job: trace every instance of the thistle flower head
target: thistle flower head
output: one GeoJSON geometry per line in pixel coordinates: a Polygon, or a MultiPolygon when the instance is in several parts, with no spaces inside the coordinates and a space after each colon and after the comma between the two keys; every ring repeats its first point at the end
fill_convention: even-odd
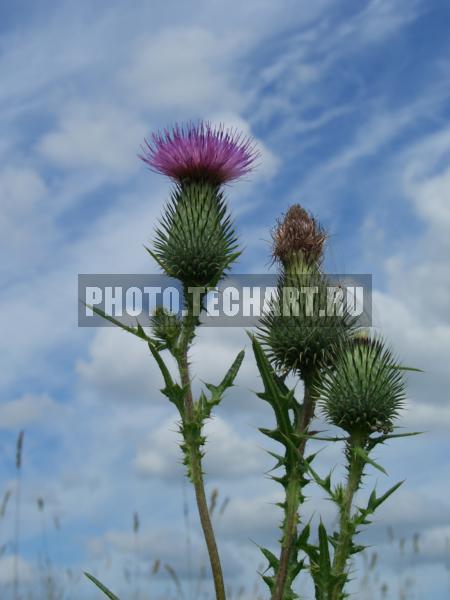
{"type": "Polygon", "coordinates": [[[299,205],[295,204],[289,208],[283,220],[279,220],[272,234],[273,238],[273,256],[283,264],[285,268],[293,261],[300,259],[308,265],[314,265],[320,262],[322,256],[324,243],[327,237],[325,231],[309,213],[299,205]]]}
{"type": "Polygon", "coordinates": [[[329,422],[342,428],[350,434],[357,433],[367,437],[373,432],[389,433],[393,428],[393,422],[403,405],[405,394],[405,381],[391,352],[380,339],[371,339],[366,336],[355,336],[347,344],[337,351],[334,364],[328,368],[317,386],[317,391],[321,397],[321,405],[329,422]]]}
{"type": "Polygon", "coordinates": [[[168,176],[180,184],[187,181],[208,182],[214,185],[220,185],[238,178],[251,171],[258,153],[251,139],[232,129],[226,129],[222,125],[215,127],[208,122],[201,121],[195,124],[191,123],[174,126],[172,130],[166,129],[162,132],[154,133],[149,140],[145,140],[145,144],[141,158],[153,170],[168,176]]]}

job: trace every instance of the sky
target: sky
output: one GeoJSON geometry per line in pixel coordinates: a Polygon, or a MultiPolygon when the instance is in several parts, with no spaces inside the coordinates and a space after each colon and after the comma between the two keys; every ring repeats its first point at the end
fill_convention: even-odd
{"type": "MultiPolygon", "coordinates": [[[[173,407],[160,394],[161,378],[140,341],[112,328],[77,328],[77,277],[79,273],[154,273],[158,269],[144,249],[171,191],[169,181],[147,170],[136,156],[146,135],[176,122],[202,118],[236,127],[255,138],[261,153],[259,166],[249,177],[226,188],[228,199],[244,249],[235,273],[261,273],[270,269],[270,229],[291,204],[299,203],[313,213],[330,233],[325,267],[331,272],[373,274],[374,327],[388,339],[404,363],[425,370],[408,378],[408,403],[399,425],[425,434],[391,444],[377,453],[390,476],[371,471],[368,481],[383,490],[399,480],[407,479],[363,537],[378,553],[377,575],[370,573],[377,599],[384,581],[391,599],[409,585],[405,598],[449,598],[450,444],[450,320],[447,301],[450,289],[450,75],[449,6],[445,0],[315,0],[143,1],[125,2],[19,0],[0,3],[0,240],[2,361],[0,385],[0,493],[16,490],[15,443],[19,430],[25,431],[21,493],[20,577],[24,589],[30,585],[44,599],[42,576],[50,568],[70,599],[91,600],[100,597],[80,573],[93,571],[124,599],[176,592],[167,568],[152,576],[149,569],[157,558],[177,570],[187,600],[198,597],[198,573],[206,561],[191,492],[181,469],[173,407]],[[136,539],[132,529],[134,511],[140,515],[140,531],[136,539]],[[419,552],[413,552],[412,535],[419,535],[419,552]],[[44,498],[44,511],[38,511],[37,498],[44,498]]],[[[271,425],[271,414],[253,392],[261,389],[243,328],[202,329],[192,356],[196,390],[204,380],[217,383],[241,347],[248,351],[236,384],[208,424],[207,489],[219,489],[219,504],[229,497],[228,506],[215,520],[227,581],[235,590],[253,587],[261,557],[257,545],[276,546],[280,514],[274,506],[281,492],[264,474],[272,465],[258,427],[271,425]]],[[[0,581],[6,596],[12,578],[14,495],[0,524],[0,581]]],[[[322,472],[343,461],[341,447],[324,450],[316,463],[322,472]]],[[[307,503],[306,514],[320,511],[332,522],[332,508],[318,494],[307,503]]],[[[200,584],[206,594],[212,591],[208,579],[200,584]]]]}

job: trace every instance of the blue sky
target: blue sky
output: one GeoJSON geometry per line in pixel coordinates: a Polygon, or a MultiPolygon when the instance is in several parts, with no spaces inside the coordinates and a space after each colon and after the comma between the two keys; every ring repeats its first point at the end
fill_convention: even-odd
{"type": "MultiPolygon", "coordinates": [[[[384,510],[365,539],[378,545],[380,558],[378,587],[387,580],[393,598],[409,576],[417,581],[408,598],[448,598],[447,541],[450,536],[449,463],[450,408],[446,394],[449,388],[450,324],[448,310],[450,242],[450,115],[449,6],[442,0],[289,1],[285,0],[133,2],[32,2],[28,0],[0,5],[0,235],[4,259],[0,265],[3,349],[0,388],[0,479],[3,490],[15,488],[14,445],[18,430],[25,429],[21,574],[24,582],[34,581],[43,551],[42,521],[36,507],[37,496],[45,498],[48,554],[57,568],[91,569],[129,598],[122,565],[137,565],[145,574],[155,557],[174,565],[192,591],[197,573],[186,558],[183,501],[190,506],[193,565],[205,560],[190,493],[178,462],[173,412],[161,396],[158,373],[141,344],[116,330],[77,329],[77,273],[156,273],[142,245],[148,242],[171,185],[162,177],[148,172],[136,156],[145,135],[176,121],[205,118],[236,126],[255,137],[262,153],[259,169],[246,180],[228,187],[229,200],[245,252],[235,272],[261,272],[268,268],[270,228],[291,203],[299,202],[314,213],[331,233],[326,265],[330,271],[373,273],[375,323],[407,363],[425,369],[425,374],[411,377],[403,426],[428,431],[423,437],[386,447],[380,455],[390,474],[389,482],[372,475],[381,487],[407,477],[404,487],[384,510]],[[402,557],[388,544],[387,525],[392,525],[397,539],[420,533],[420,554],[402,557]],[[131,525],[133,510],[141,514],[140,555],[136,560],[131,525]],[[51,527],[54,515],[61,519],[61,532],[51,527]]],[[[270,546],[277,537],[276,487],[261,476],[271,463],[256,427],[270,423],[270,415],[251,391],[260,387],[248,352],[238,383],[210,425],[209,486],[232,500],[217,526],[229,582],[252,584],[260,555],[250,539],[270,546]]],[[[197,380],[218,381],[224,366],[247,341],[243,330],[219,331],[202,331],[193,359],[197,380]]],[[[0,583],[11,581],[11,547],[0,557],[0,583]]],[[[97,598],[85,581],[71,583],[74,598],[97,598]]],[[[12,537],[13,504],[0,528],[1,545],[12,537]]],[[[143,577],[142,584],[161,591],[172,584],[163,574],[151,582],[143,577]]],[[[321,457],[322,469],[342,460],[338,448],[321,457]]],[[[311,500],[309,510],[320,508],[332,521],[331,509],[318,498],[311,500]]]]}

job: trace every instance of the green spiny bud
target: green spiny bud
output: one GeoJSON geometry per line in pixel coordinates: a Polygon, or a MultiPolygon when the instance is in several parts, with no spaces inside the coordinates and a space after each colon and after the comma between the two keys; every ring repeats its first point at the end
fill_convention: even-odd
{"type": "Polygon", "coordinates": [[[168,275],[177,278],[187,287],[203,287],[216,285],[237,257],[237,240],[222,192],[214,185],[207,183],[191,183],[178,186],[173,193],[171,201],[166,208],[159,227],[156,232],[153,256],[168,275]]]}
{"type": "Polygon", "coordinates": [[[318,370],[331,362],[333,349],[345,340],[354,325],[355,319],[348,314],[344,302],[339,310],[333,302],[334,296],[329,293],[335,289],[324,276],[317,272],[316,268],[304,266],[302,274],[285,274],[281,276],[276,295],[267,313],[263,316],[259,329],[259,336],[263,344],[267,349],[269,357],[276,368],[288,372],[297,372],[303,380],[311,380],[318,370]]]}
{"type": "Polygon", "coordinates": [[[164,346],[171,350],[175,349],[181,333],[182,323],[177,315],[172,314],[163,307],[157,307],[151,317],[151,325],[154,338],[164,346]]]}
{"type": "Polygon", "coordinates": [[[381,340],[373,340],[366,335],[355,337],[337,351],[334,364],[327,369],[317,386],[317,391],[321,397],[321,405],[329,422],[340,427],[352,435],[358,434],[367,437],[374,432],[389,433],[393,428],[393,422],[403,405],[405,396],[405,383],[403,375],[390,351],[381,340]]]}

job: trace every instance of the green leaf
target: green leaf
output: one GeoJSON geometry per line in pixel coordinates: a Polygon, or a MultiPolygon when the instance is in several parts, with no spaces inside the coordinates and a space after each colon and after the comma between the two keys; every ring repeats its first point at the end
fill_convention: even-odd
{"type": "Polygon", "coordinates": [[[263,382],[265,390],[264,394],[258,394],[259,397],[267,401],[273,407],[277,420],[278,428],[283,435],[289,438],[292,432],[292,427],[289,417],[289,407],[290,409],[289,399],[294,397],[290,394],[283,393],[286,387],[280,388],[280,382],[269,362],[261,346],[255,336],[251,336],[253,349],[259,372],[263,382]]]}
{"type": "Polygon", "coordinates": [[[283,444],[285,444],[285,439],[284,434],[281,433],[278,429],[258,428],[261,433],[266,436],[270,438],[283,444]]]}
{"type": "Polygon", "coordinates": [[[307,545],[309,538],[311,529],[310,522],[308,522],[303,529],[299,535],[298,534],[297,545],[298,549],[305,549],[303,548],[307,545]]]}
{"type": "Polygon", "coordinates": [[[145,333],[141,325],[138,323],[136,328],[128,326],[111,316],[106,314],[103,310],[97,307],[84,303],[86,307],[90,308],[95,313],[113,324],[143,340],[149,341],[150,339],[145,333]]]}
{"type": "Polygon", "coordinates": [[[252,345],[259,372],[263,381],[264,386],[269,397],[269,401],[279,397],[280,391],[275,378],[275,374],[263,350],[256,337],[252,336],[252,345]]]}
{"type": "Polygon", "coordinates": [[[178,409],[182,416],[184,413],[184,399],[187,392],[187,386],[182,387],[172,379],[170,372],[165,363],[160,353],[153,342],[149,339],[148,346],[153,357],[155,358],[164,380],[165,386],[161,391],[178,409]]]}
{"type": "Polygon", "coordinates": [[[211,384],[206,383],[205,385],[211,393],[211,399],[208,401],[212,404],[217,404],[219,403],[224,392],[230,387],[234,386],[234,381],[237,375],[243,361],[245,353],[242,349],[238,354],[234,361],[221,382],[218,386],[211,384]]]}
{"type": "Polygon", "coordinates": [[[380,465],[370,458],[368,454],[364,449],[359,446],[357,446],[352,448],[355,455],[361,458],[367,463],[371,465],[386,475],[388,475],[385,469],[380,465]]]}
{"type": "Polygon", "coordinates": [[[161,268],[163,271],[167,273],[167,271],[164,264],[163,263],[159,258],[151,249],[144,245],[145,250],[146,250],[155,261],[161,268]]]}
{"type": "Polygon", "coordinates": [[[394,434],[389,434],[381,435],[377,437],[369,438],[369,449],[373,449],[376,445],[381,444],[388,440],[406,437],[410,437],[420,435],[421,435],[425,432],[408,432],[404,433],[394,434]]]}
{"type": "Polygon", "coordinates": [[[97,586],[110,600],[119,600],[119,598],[115,595],[105,586],[97,579],[92,575],[86,572],[85,571],[85,576],[97,586]]]}
{"type": "Polygon", "coordinates": [[[310,440],[320,441],[335,442],[344,442],[348,440],[348,437],[337,436],[335,437],[324,437],[320,436],[315,433],[309,433],[298,432],[297,435],[303,439],[310,440]]]}
{"type": "Polygon", "coordinates": [[[323,574],[327,574],[330,572],[331,566],[328,541],[328,536],[325,527],[321,521],[318,528],[319,546],[319,554],[320,552],[319,565],[320,569],[323,574]]]}
{"type": "Polygon", "coordinates": [[[260,549],[263,554],[268,561],[269,563],[269,568],[271,568],[276,572],[278,568],[279,562],[278,558],[269,550],[263,547],[260,547],[260,549]]]}
{"type": "Polygon", "coordinates": [[[333,572],[329,549],[329,545],[330,541],[324,525],[321,520],[318,529],[318,547],[309,545],[303,548],[310,558],[310,566],[315,588],[315,596],[316,600],[329,600],[331,591],[333,589],[333,585],[337,580],[333,572]]]}
{"type": "Polygon", "coordinates": [[[389,498],[396,490],[400,488],[401,484],[402,486],[404,482],[404,479],[393,486],[386,492],[381,496],[377,498],[373,502],[372,506],[371,507],[373,511],[377,508],[389,498]]]}
{"type": "Polygon", "coordinates": [[[245,355],[244,351],[240,351],[228,370],[223,379],[218,386],[208,383],[204,383],[211,394],[209,398],[202,391],[196,406],[197,415],[201,422],[209,418],[211,414],[212,408],[220,403],[226,390],[234,385],[234,381],[236,377],[245,355]]]}
{"type": "Polygon", "coordinates": [[[333,498],[333,494],[331,484],[331,480],[332,472],[331,472],[323,479],[319,476],[315,470],[310,466],[312,465],[308,465],[308,469],[309,471],[312,475],[317,484],[321,487],[333,498]]]}
{"type": "Polygon", "coordinates": [[[412,372],[417,372],[424,373],[425,371],[421,369],[412,367],[408,367],[403,365],[393,365],[391,368],[395,370],[405,371],[412,372]]]}
{"type": "Polygon", "coordinates": [[[175,384],[165,363],[162,358],[160,353],[152,342],[148,340],[148,346],[150,351],[152,355],[155,359],[159,367],[164,380],[165,384],[168,388],[172,388],[175,384]]]}

